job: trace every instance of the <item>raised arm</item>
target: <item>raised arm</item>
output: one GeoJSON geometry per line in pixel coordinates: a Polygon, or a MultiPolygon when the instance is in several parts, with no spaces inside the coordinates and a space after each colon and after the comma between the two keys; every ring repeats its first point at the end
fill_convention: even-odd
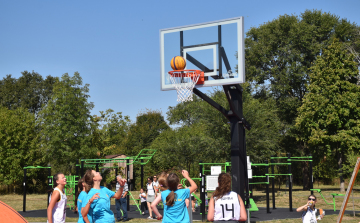
{"type": "Polygon", "coordinates": [[[189,190],[190,188],[190,193],[196,192],[194,191],[198,188],[197,187],[196,183],[189,177],[189,175],[188,171],[184,170],[182,170],[182,174],[184,177],[185,178],[189,181],[190,185],[189,190]]]}
{"type": "Polygon", "coordinates": [[[126,179],[118,179],[118,183],[120,184],[120,187],[113,197],[113,198],[118,199],[120,199],[124,188],[125,182],[126,184],[126,179]]]}
{"type": "Polygon", "coordinates": [[[297,212],[307,211],[308,205],[309,207],[309,201],[308,203],[296,209],[297,212]]]}

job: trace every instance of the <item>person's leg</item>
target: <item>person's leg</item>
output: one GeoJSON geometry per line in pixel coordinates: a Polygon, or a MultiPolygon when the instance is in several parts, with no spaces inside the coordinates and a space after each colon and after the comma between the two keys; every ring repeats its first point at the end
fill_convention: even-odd
{"type": "Polygon", "coordinates": [[[118,221],[121,220],[121,211],[120,210],[121,204],[119,199],[115,199],[116,209],[116,217],[118,221]]]}
{"type": "Polygon", "coordinates": [[[147,205],[150,217],[152,218],[152,210],[150,206],[151,205],[150,202],[147,202],[147,205]]]}
{"type": "Polygon", "coordinates": [[[127,220],[128,216],[127,215],[127,204],[126,197],[124,198],[120,198],[122,210],[123,210],[123,219],[126,220],[127,220]]]}

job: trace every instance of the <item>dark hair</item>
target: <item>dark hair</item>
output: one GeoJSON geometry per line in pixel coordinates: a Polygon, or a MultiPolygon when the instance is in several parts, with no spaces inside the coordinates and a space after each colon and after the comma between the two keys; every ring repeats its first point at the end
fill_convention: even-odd
{"type": "Polygon", "coordinates": [[[153,177],[151,176],[146,179],[148,179],[152,180],[150,181],[153,182],[153,177]]]}
{"type": "Polygon", "coordinates": [[[77,191],[75,196],[74,203],[75,207],[77,207],[77,202],[79,194],[83,191],[83,184],[84,180],[82,177],[80,180],[79,178],[78,185],[78,191],[77,191]]]}
{"type": "Polygon", "coordinates": [[[170,173],[168,177],[167,178],[166,183],[168,187],[169,190],[171,190],[170,194],[166,197],[166,205],[169,206],[173,206],[175,202],[176,196],[175,192],[180,181],[178,176],[174,173],[170,173]]]}
{"type": "Polygon", "coordinates": [[[230,174],[226,173],[220,173],[218,179],[219,186],[218,186],[213,194],[214,197],[216,197],[216,200],[222,197],[227,193],[231,191],[231,178],[230,174]]]}
{"type": "Polygon", "coordinates": [[[85,188],[86,193],[88,193],[93,186],[94,185],[94,181],[93,180],[94,176],[92,172],[92,170],[87,170],[84,175],[83,178],[84,181],[86,185],[85,188]]]}
{"type": "MultiPolygon", "coordinates": [[[[308,199],[311,197],[314,197],[316,202],[317,199],[315,195],[310,195],[309,194],[308,199]]],[[[315,204],[314,207],[315,209],[315,204]]]]}
{"type": "Polygon", "coordinates": [[[56,181],[59,180],[59,175],[61,174],[65,175],[61,172],[59,172],[54,175],[53,176],[53,183],[52,181],[53,185],[53,188],[48,191],[48,193],[52,193],[54,190],[58,185],[56,181]]]}

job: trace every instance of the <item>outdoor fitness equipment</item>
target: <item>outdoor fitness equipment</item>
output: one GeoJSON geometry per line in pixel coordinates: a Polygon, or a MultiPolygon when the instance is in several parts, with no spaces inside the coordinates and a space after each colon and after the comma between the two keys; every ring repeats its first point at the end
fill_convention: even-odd
{"type": "Polygon", "coordinates": [[[324,196],[322,195],[321,190],[322,189],[310,189],[311,193],[312,192],[314,191],[319,193],[325,202],[325,203],[329,205],[333,205],[334,211],[335,213],[336,209],[335,202],[335,197],[338,196],[345,196],[345,194],[331,193],[330,195],[334,196],[333,197],[333,203],[331,203],[327,202],[324,196]]]}
{"type": "MultiPolygon", "coordinates": [[[[107,159],[81,159],[81,176],[85,175],[84,174],[84,170],[85,164],[90,164],[95,166],[97,173],[99,170],[99,164],[118,163],[122,163],[126,162],[126,167],[127,175],[126,173],[128,183],[130,180],[130,165],[135,164],[140,164],[141,166],[141,187],[143,187],[143,165],[146,165],[154,155],[156,152],[156,150],[150,149],[142,149],[137,156],[131,156],[123,158],[107,159]]],[[[130,209],[130,197],[131,197],[140,212],[140,209],[138,205],[138,204],[131,194],[132,193],[128,193],[127,198],[127,208],[128,212],[130,209]]],[[[115,180],[116,182],[117,171],[117,167],[116,169],[115,180]]],[[[112,167],[105,167],[108,168],[114,168],[112,167]]]]}
{"type": "MultiPolygon", "coordinates": [[[[35,166],[24,166],[23,168],[24,172],[23,187],[23,212],[26,212],[26,192],[27,178],[26,173],[27,175],[27,169],[48,169],[48,190],[52,189],[51,188],[52,183],[51,168],[52,167],[35,166]]],[[[49,201],[50,193],[48,193],[47,206],[49,203],[49,201]]]]}
{"type": "Polygon", "coordinates": [[[259,164],[251,163],[251,166],[264,166],[266,167],[266,171],[265,176],[252,176],[252,178],[266,178],[266,181],[264,182],[252,182],[252,179],[249,179],[249,191],[251,191],[250,195],[251,199],[253,195],[252,185],[257,184],[266,184],[266,201],[267,213],[272,213],[270,212],[269,197],[269,178],[275,176],[270,176],[269,173],[269,166],[268,161],[267,159],[265,164],[259,164]]]}

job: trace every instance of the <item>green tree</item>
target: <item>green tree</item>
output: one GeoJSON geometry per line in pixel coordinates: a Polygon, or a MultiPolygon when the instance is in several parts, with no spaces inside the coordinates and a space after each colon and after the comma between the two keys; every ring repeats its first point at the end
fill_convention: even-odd
{"type": "MultiPolygon", "coordinates": [[[[14,184],[20,186],[23,178],[23,168],[25,165],[30,166],[36,166],[44,164],[42,157],[43,153],[39,150],[38,135],[35,123],[34,115],[28,112],[27,109],[19,108],[12,110],[2,107],[0,107],[0,178],[0,182],[6,185],[14,184]]],[[[30,172],[28,176],[34,177],[30,172]]]]}
{"type": "MultiPolygon", "coordinates": [[[[357,65],[352,54],[348,54],[344,48],[344,45],[335,40],[328,48],[324,50],[322,55],[318,57],[315,63],[311,68],[310,79],[310,83],[308,86],[308,92],[303,99],[303,104],[299,109],[299,116],[296,120],[296,125],[302,133],[298,139],[307,143],[312,150],[315,160],[324,159],[324,157],[336,157],[340,170],[346,154],[353,150],[358,152],[360,148],[360,124],[359,120],[360,114],[360,86],[357,85],[358,79],[358,70],[357,65]]],[[[341,173],[341,191],[344,191],[344,184],[341,173]]]]}
{"type": "Polygon", "coordinates": [[[82,85],[82,79],[79,73],[75,71],[74,76],[70,77],[67,73],[61,76],[61,80],[55,83],[52,96],[47,104],[39,114],[38,124],[40,129],[42,146],[43,150],[46,154],[45,158],[55,170],[59,170],[67,172],[74,170],[74,163],[80,158],[84,157],[91,158],[96,155],[96,148],[91,147],[91,126],[90,111],[93,107],[92,103],[88,102],[89,84],[82,85]]]}
{"type": "Polygon", "coordinates": [[[11,75],[7,75],[3,80],[0,80],[0,105],[5,107],[9,109],[16,109],[22,107],[28,109],[30,113],[37,114],[50,98],[52,93],[52,89],[55,82],[58,78],[50,76],[48,76],[44,80],[41,75],[33,71],[31,72],[25,71],[22,72],[22,76],[17,79],[12,77],[11,75]]]}

